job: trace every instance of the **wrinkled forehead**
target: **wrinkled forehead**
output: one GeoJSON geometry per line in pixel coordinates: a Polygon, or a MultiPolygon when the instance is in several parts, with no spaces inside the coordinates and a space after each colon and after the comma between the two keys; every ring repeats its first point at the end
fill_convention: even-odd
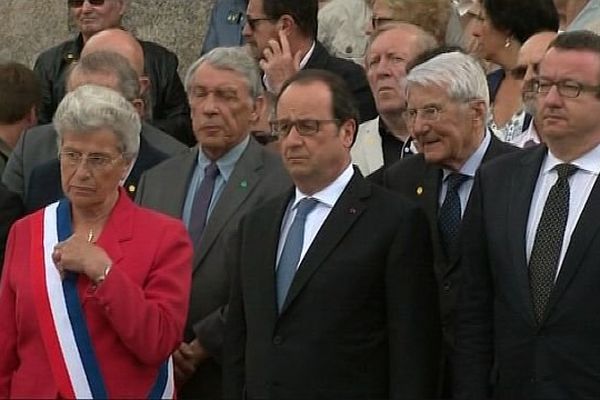
{"type": "Polygon", "coordinates": [[[575,80],[582,83],[595,84],[600,80],[600,54],[591,50],[579,49],[568,49],[550,48],[544,55],[539,65],[539,73],[540,77],[558,81],[559,80],[575,80]]]}

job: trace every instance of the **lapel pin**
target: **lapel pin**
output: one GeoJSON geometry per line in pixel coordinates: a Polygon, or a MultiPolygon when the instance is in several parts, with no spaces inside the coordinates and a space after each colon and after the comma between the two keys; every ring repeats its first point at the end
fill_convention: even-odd
{"type": "Polygon", "coordinates": [[[135,185],[129,185],[128,187],[128,191],[131,193],[135,192],[136,188],[135,185]]]}
{"type": "Polygon", "coordinates": [[[420,186],[418,188],[417,186],[416,193],[416,194],[420,196],[421,195],[423,194],[423,188],[424,187],[420,186]]]}
{"type": "Polygon", "coordinates": [[[240,183],[240,187],[245,188],[247,188],[248,184],[246,180],[244,180],[240,183]]]}
{"type": "Polygon", "coordinates": [[[357,211],[356,208],[350,208],[349,211],[350,214],[356,214],[357,211]]]}

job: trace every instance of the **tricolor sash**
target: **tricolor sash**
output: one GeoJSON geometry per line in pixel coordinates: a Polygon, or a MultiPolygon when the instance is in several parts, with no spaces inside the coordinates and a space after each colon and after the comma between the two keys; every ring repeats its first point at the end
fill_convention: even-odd
{"type": "MultiPolygon", "coordinates": [[[[35,304],[43,340],[60,395],[66,398],[108,398],[107,392],[87,326],[77,288],[78,273],[66,272],[62,279],[52,259],[52,253],[56,244],[69,238],[72,233],[70,205],[66,198],[48,206],[43,210],[33,215],[33,226],[31,244],[32,280],[36,297],[35,304]]],[[[174,398],[174,385],[172,359],[170,358],[159,369],[157,379],[147,397],[153,399],[174,398]]]]}

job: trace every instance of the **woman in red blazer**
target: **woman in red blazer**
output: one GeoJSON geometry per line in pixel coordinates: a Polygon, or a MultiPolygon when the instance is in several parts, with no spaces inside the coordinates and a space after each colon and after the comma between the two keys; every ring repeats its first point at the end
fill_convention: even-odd
{"type": "Polygon", "coordinates": [[[181,222],[134,205],[119,184],[126,176],[139,148],[140,121],[132,105],[113,90],[87,84],[68,94],[57,109],[54,122],[59,138],[62,185],[66,198],[17,222],[9,235],[5,265],[0,285],[0,398],[162,398],[174,396],[170,355],[181,341],[187,310],[190,283],[192,248],[186,231],[181,222]]]}

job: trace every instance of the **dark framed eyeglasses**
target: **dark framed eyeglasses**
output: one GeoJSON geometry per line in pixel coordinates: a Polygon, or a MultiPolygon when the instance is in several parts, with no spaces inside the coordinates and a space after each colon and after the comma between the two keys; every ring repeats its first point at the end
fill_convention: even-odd
{"type": "Polygon", "coordinates": [[[284,119],[282,120],[275,120],[270,122],[271,129],[273,134],[279,137],[284,137],[288,136],[293,126],[300,136],[308,137],[316,135],[320,130],[321,124],[328,123],[332,123],[339,124],[339,119],[325,119],[321,120],[311,119],[300,119],[293,121],[284,119]]]}
{"type": "Polygon", "coordinates": [[[247,16],[246,17],[245,21],[252,30],[255,30],[258,22],[263,21],[273,21],[273,18],[269,18],[265,17],[254,18],[247,16]]]}
{"type": "MultiPolygon", "coordinates": [[[[71,8],[77,8],[82,7],[84,3],[86,0],[68,0],[68,6],[71,8]]],[[[106,0],[87,0],[89,4],[93,6],[100,6],[104,5],[105,1],[106,0]]]]}
{"type": "Polygon", "coordinates": [[[371,25],[373,30],[376,30],[383,26],[384,24],[392,22],[398,21],[397,19],[388,17],[379,17],[373,16],[371,19],[371,25]]]}
{"type": "Polygon", "coordinates": [[[559,95],[566,98],[576,98],[583,92],[589,92],[598,94],[600,91],[600,85],[587,85],[574,81],[557,81],[559,82],[539,79],[533,82],[533,92],[540,94],[548,94],[551,90],[553,86],[556,86],[559,95]]]}

